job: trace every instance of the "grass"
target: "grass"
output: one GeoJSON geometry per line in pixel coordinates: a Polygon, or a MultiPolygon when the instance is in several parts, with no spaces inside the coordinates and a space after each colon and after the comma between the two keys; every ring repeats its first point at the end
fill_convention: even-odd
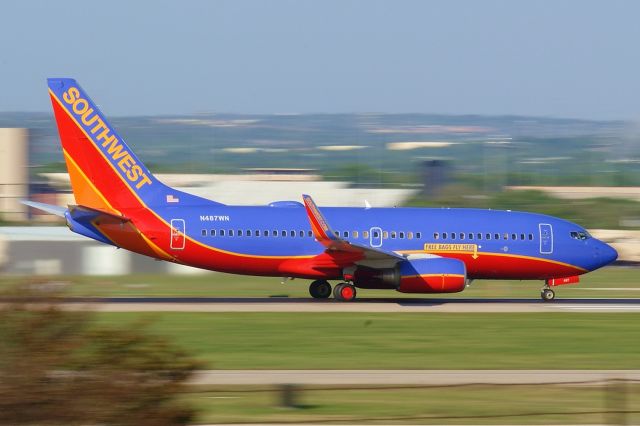
{"type": "MultiPolygon", "coordinates": [[[[0,289],[20,283],[31,283],[58,286],[73,296],[94,296],[98,297],[117,296],[144,296],[235,297],[309,297],[308,290],[309,281],[298,279],[282,284],[280,278],[253,277],[214,273],[181,276],[161,275],[135,275],[100,277],[83,276],[61,277],[0,277],[0,289]]],[[[557,289],[557,298],[588,297],[606,298],[611,297],[640,297],[640,271],[635,268],[609,267],[581,276],[581,284],[564,286],[557,289]]],[[[429,295],[408,295],[386,290],[359,290],[359,297],[417,297],[486,298],[537,298],[542,285],[541,281],[517,281],[477,280],[463,292],[455,294],[429,295]]]]}
{"type": "Polygon", "coordinates": [[[640,387],[636,385],[626,385],[626,404],[618,388],[595,386],[476,386],[455,387],[352,389],[306,389],[300,392],[296,408],[284,408],[280,406],[280,395],[276,390],[244,389],[226,389],[190,393],[186,398],[198,409],[199,415],[197,422],[202,423],[297,423],[310,422],[321,423],[446,424],[637,424],[640,420],[640,387]],[[635,413],[624,415],[610,411],[635,411],[635,413]]]}
{"type": "Polygon", "coordinates": [[[114,325],[148,323],[151,331],[165,336],[203,362],[207,368],[224,369],[640,369],[640,314],[634,313],[570,313],[501,313],[491,314],[443,313],[436,315],[405,313],[103,313],[97,314],[100,322],[114,325]]]}

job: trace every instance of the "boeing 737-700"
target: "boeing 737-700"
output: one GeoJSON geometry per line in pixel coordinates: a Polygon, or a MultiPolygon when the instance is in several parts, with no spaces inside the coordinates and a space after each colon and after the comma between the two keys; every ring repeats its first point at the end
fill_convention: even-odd
{"type": "Polygon", "coordinates": [[[133,152],[75,80],[64,78],[48,79],[49,92],[76,204],[62,207],[27,201],[28,205],[62,216],[71,230],[94,240],[158,259],[209,270],[248,275],[313,279],[308,290],[314,298],[327,298],[333,293],[335,300],[352,301],[356,296],[356,289],[388,289],[406,293],[449,293],[462,291],[472,279],[540,280],[545,283],[540,293],[544,301],[555,297],[553,286],[578,282],[578,276],[613,262],[618,253],[607,244],[593,237],[580,225],[554,217],[524,212],[453,208],[372,208],[318,207],[310,196],[301,194],[301,201],[277,201],[265,206],[229,206],[171,188],[158,181],[133,152]],[[332,289],[329,280],[340,281],[332,289]]]}

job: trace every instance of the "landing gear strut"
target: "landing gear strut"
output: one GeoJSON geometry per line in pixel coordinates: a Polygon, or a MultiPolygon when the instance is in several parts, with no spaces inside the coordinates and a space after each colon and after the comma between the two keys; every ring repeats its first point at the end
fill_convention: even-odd
{"type": "Polygon", "coordinates": [[[324,299],[328,298],[331,294],[332,288],[331,290],[331,286],[328,281],[322,280],[316,280],[311,283],[309,287],[309,291],[310,295],[314,298],[320,299],[324,299]]]}
{"type": "Polygon", "coordinates": [[[555,292],[551,289],[546,287],[541,290],[541,297],[543,301],[548,302],[553,301],[555,297],[555,292]]]}
{"type": "Polygon", "coordinates": [[[335,300],[345,302],[353,301],[356,297],[356,287],[349,283],[340,283],[334,287],[333,293],[335,300]]]}

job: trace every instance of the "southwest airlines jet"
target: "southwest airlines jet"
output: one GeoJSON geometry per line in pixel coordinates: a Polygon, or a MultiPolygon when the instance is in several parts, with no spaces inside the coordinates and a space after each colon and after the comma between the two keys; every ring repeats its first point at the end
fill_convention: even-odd
{"type": "Polygon", "coordinates": [[[277,201],[265,206],[229,206],[173,189],[158,181],[126,144],[106,118],[75,80],[64,78],[48,79],[49,92],[76,204],[66,208],[27,201],[28,205],[64,217],[70,230],[98,241],[158,259],[205,269],[247,275],[312,279],[309,290],[313,298],[327,298],[332,294],[338,301],[354,301],[357,289],[388,289],[406,293],[459,293],[474,279],[544,280],[541,296],[545,301],[555,298],[553,286],[578,282],[578,276],[613,262],[618,254],[612,247],[594,238],[581,226],[558,218],[532,213],[475,209],[379,208],[360,208],[318,207],[310,196],[302,194],[301,201],[277,201]],[[332,290],[329,280],[341,281],[332,290]]]}

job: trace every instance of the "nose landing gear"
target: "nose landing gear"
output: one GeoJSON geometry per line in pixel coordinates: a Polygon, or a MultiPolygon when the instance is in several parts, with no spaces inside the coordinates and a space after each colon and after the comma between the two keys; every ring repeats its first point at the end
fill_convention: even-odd
{"type": "Polygon", "coordinates": [[[555,298],[555,292],[550,288],[546,287],[541,290],[541,297],[543,301],[548,302],[553,301],[555,298]]]}

